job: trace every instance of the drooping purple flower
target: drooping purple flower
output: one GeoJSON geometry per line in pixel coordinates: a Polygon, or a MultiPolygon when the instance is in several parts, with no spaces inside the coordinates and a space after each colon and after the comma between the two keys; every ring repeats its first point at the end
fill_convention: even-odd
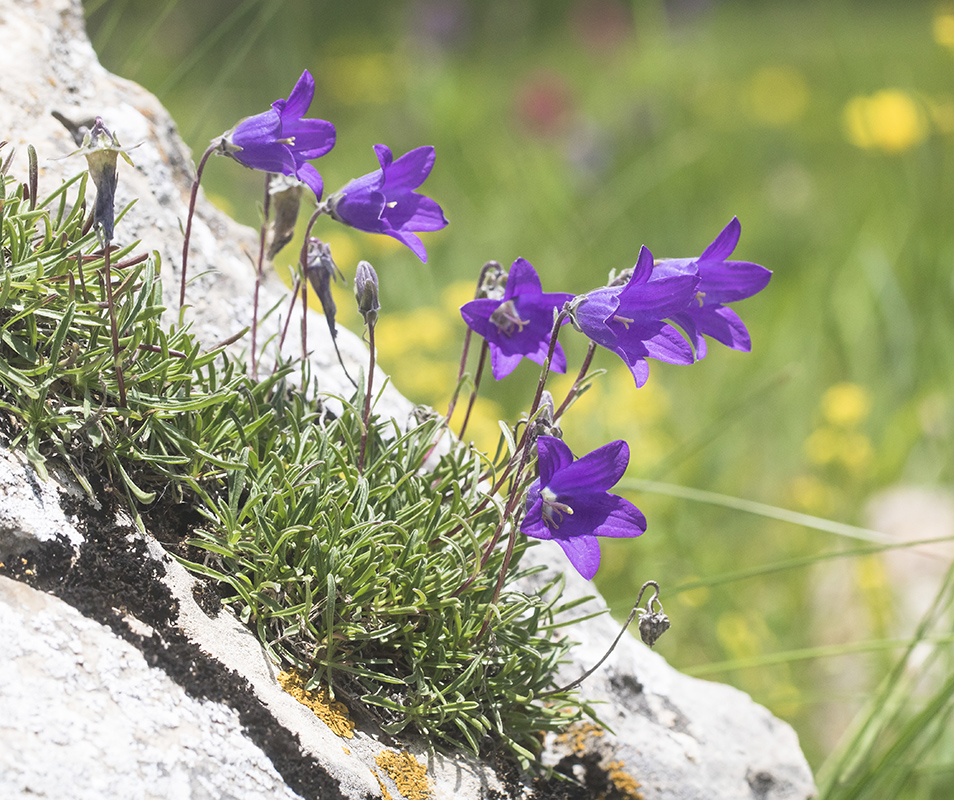
{"type": "Polygon", "coordinates": [[[336,133],[332,123],[319,119],[303,119],[314,97],[315,81],[311,74],[305,69],[287,100],[281,99],[274,101],[270,110],[243,120],[221,138],[217,152],[226,155],[253,169],[293,176],[307,184],[319,200],[323,192],[323,184],[320,174],[308,161],[324,155],[332,149],[335,143],[336,133]]]}
{"type": "Polygon", "coordinates": [[[704,358],[707,352],[705,334],[733,349],[748,352],[751,348],[751,340],[748,331],[736,313],[724,304],[750,297],[765,288],[771,277],[771,271],[755,263],[727,260],[734,250],[740,237],[741,227],[738,218],[734,217],[698,259],[665,259],[657,262],[650,282],[671,276],[696,274],[700,278],[695,297],[685,310],[668,317],[686,332],[695,347],[697,360],[704,358]]]}
{"type": "Polygon", "coordinates": [[[340,222],[363,231],[391,236],[411,249],[424,263],[428,258],[423,244],[415,232],[439,230],[448,224],[441,208],[434,200],[414,191],[423,183],[432,170],[435,158],[434,147],[424,146],[412,150],[394,161],[390,148],[380,144],[373,146],[381,168],[351,181],[328,198],[328,207],[333,217],[340,222]]]}
{"type": "Polygon", "coordinates": [[[549,436],[539,436],[537,440],[539,478],[530,488],[527,499],[527,512],[520,526],[522,532],[531,537],[556,541],[562,548],[572,564],[584,578],[591,579],[597,572],[600,561],[600,549],[597,537],[635,537],[646,531],[646,518],[632,502],[608,492],[624,474],[629,460],[629,449],[625,441],[618,440],[605,445],[575,461],[569,447],[562,440],[549,436]]]}
{"type": "Polygon", "coordinates": [[[694,296],[699,280],[695,274],[674,274],[650,280],[653,272],[653,256],[647,248],[642,247],[631,278],[624,286],[599,289],[578,298],[572,311],[577,327],[594,342],[618,354],[630,369],[639,388],[648,380],[648,357],[675,364],[689,364],[693,362],[693,350],[677,330],[663,320],[685,310],[694,296]]]}
{"type": "MultiPolygon", "coordinates": [[[[531,264],[523,258],[518,258],[512,264],[502,299],[484,298],[467,302],[460,310],[465,323],[488,342],[490,348],[492,369],[495,379],[500,380],[512,372],[523,357],[542,365],[548,352],[555,311],[561,309],[565,303],[573,299],[573,295],[568,293],[543,293],[539,277],[531,264]]],[[[557,342],[550,369],[562,373],[566,371],[566,359],[562,347],[557,342]]]]}

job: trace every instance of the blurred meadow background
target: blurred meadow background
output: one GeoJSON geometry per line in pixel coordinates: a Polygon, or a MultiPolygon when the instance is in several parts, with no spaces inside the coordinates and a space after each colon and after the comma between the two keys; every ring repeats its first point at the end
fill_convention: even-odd
{"type": "MultiPolygon", "coordinates": [[[[629,441],[633,458],[623,486],[650,521],[640,540],[606,540],[597,584],[622,618],[644,580],[659,580],[673,628],[657,648],[676,668],[740,687],[795,727],[825,797],[953,797],[950,542],[954,520],[954,8],[932,3],[553,0],[351,0],[85,0],[90,35],[105,67],[156,92],[198,158],[212,138],[288,93],[305,67],[319,84],[310,114],[335,123],[337,147],[316,163],[328,192],[377,167],[372,144],[387,143],[397,156],[424,143],[437,147],[436,167],[422,190],[442,205],[451,225],[426,237],[427,265],[388,237],[372,237],[321,220],[316,228],[350,280],[360,257],[372,261],[381,279],[380,362],[407,397],[446,410],[465,332],[457,308],[473,296],[473,281],[485,260],[529,259],[549,291],[586,292],[633,263],[642,243],[658,257],[697,257],[734,214],[743,225],[735,258],[760,263],[775,271],[768,289],[737,307],[754,341],[748,355],[712,344],[707,359],[689,368],[652,363],[650,381],[639,391],[617,357],[600,350],[594,366],[607,372],[564,419],[565,440],[578,455],[618,437],[629,441]]],[[[528,405],[539,370],[526,360],[506,382],[484,381],[468,437],[493,449],[499,417],[514,422],[528,405]]],[[[203,188],[217,204],[250,226],[260,225],[263,176],[218,158],[204,171],[203,188]]],[[[349,287],[338,287],[339,323],[359,329],[349,287]]],[[[585,352],[584,338],[565,328],[571,375],[585,352]]],[[[297,256],[295,243],[278,258],[288,267],[297,256]]],[[[571,381],[555,382],[557,401],[571,381]]]]}

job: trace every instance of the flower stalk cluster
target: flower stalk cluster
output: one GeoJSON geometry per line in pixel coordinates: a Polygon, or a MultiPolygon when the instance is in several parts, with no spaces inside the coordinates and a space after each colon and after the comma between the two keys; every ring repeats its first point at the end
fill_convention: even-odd
{"type": "MultiPolygon", "coordinates": [[[[632,501],[612,491],[629,468],[630,445],[620,438],[577,458],[563,437],[560,421],[582,389],[599,347],[617,355],[631,372],[637,390],[649,380],[649,360],[687,366],[707,356],[709,339],[741,352],[751,350],[750,334],[731,304],[757,294],[769,283],[771,271],[753,262],[730,260],[742,232],[734,216],[699,257],[657,260],[646,246],[640,247],[633,267],[588,291],[544,291],[540,276],[529,261],[517,257],[506,272],[496,260],[484,264],[473,299],[459,309],[467,330],[458,381],[445,421],[427,424],[428,445],[414,469],[421,472],[440,442],[465,381],[469,346],[475,333],[482,341],[468,406],[458,438],[463,438],[489,356],[491,374],[499,382],[514,373],[525,359],[540,367],[540,376],[524,420],[509,432],[507,455],[482,475],[483,466],[472,473],[483,488],[466,513],[456,513],[448,531],[421,540],[430,548],[462,549],[470,544],[472,566],[439,590],[451,613],[473,592],[481,594],[483,606],[469,642],[481,646],[492,627],[501,622],[506,587],[528,539],[559,547],[573,569],[588,581],[598,573],[601,560],[600,538],[637,538],[648,529],[647,519],[632,501]],[[565,330],[582,333],[589,345],[573,386],[558,407],[547,389],[550,372],[566,373],[570,365],[559,339],[565,330]],[[473,535],[479,519],[487,536],[473,535]],[[484,523],[488,515],[497,515],[491,528],[484,523]]],[[[343,276],[327,243],[311,233],[319,218],[399,241],[424,263],[429,258],[420,234],[439,230],[449,224],[439,203],[418,191],[435,166],[435,148],[420,146],[396,158],[385,144],[373,146],[378,166],[323,199],[324,181],[312,162],[333,150],[337,135],[333,123],[308,116],[316,83],[306,69],[286,99],[277,99],[268,110],[243,120],[211,143],[197,166],[185,229],[180,280],[180,327],[184,311],[190,238],[199,184],[208,159],[217,154],[266,174],[264,213],[254,291],[250,379],[257,381],[258,296],[265,266],[293,237],[302,201],[314,196],[314,208],[307,225],[279,351],[300,293],[302,312],[302,385],[306,385],[308,287],[317,294],[337,352],[336,307],[330,284],[343,276]]],[[[376,351],[375,332],[381,309],[379,279],[370,262],[359,262],[352,282],[357,306],[366,327],[368,359],[364,385],[350,378],[357,392],[351,406],[360,434],[349,442],[351,460],[361,481],[380,467],[382,437],[376,433],[373,402],[376,351]]],[[[97,118],[82,147],[98,192],[93,219],[105,241],[105,291],[111,292],[109,243],[113,235],[117,156],[129,157],[97,118]]],[[[656,591],[646,610],[635,606],[627,626],[640,612],[640,636],[651,647],[670,624],[658,601],[660,587],[650,580],[656,591]]],[[[331,677],[336,593],[334,571],[327,571],[327,636],[325,668],[331,677]]],[[[112,335],[121,402],[125,404],[116,322],[112,314],[112,335]]],[[[568,692],[577,683],[538,693],[537,697],[568,692]]],[[[337,461],[322,452],[309,469],[337,461]]],[[[354,504],[368,503],[368,496],[355,489],[354,504]]],[[[449,445],[453,453],[467,450],[459,441],[449,445]]],[[[429,580],[420,570],[416,581],[429,580]]],[[[398,485],[408,477],[392,476],[398,485]]]]}
{"type": "MultiPolygon", "coordinates": [[[[564,324],[568,322],[591,342],[575,382],[558,410],[547,414],[549,424],[557,424],[579,391],[598,346],[616,354],[630,370],[638,389],[649,379],[649,359],[685,366],[707,356],[706,336],[742,352],[751,350],[751,339],[739,316],[727,304],[757,294],[770,281],[770,271],[755,263],[729,260],[738,242],[742,226],[735,217],[698,258],[655,260],[647,247],[641,247],[635,265],[607,285],[579,295],[544,291],[535,269],[523,258],[513,262],[502,294],[477,298],[461,307],[460,313],[469,330],[480,335],[490,352],[494,377],[499,380],[512,373],[524,357],[543,366],[539,383],[528,413],[528,423],[536,421],[549,371],[565,372],[568,364],[557,339],[564,324]]],[[[630,456],[626,441],[616,440],[576,460],[560,436],[542,434],[529,424],[493,490],[498,491],[509,476],[520,475],[532,447],[537,476],[526,492],[519,528],[528,537],[556,542],[581,576],[591,579],[601,563],[598,537],[639,537],[647,528],[646,518],[630,501],[609,492],[625,473],[630,456]]]]}

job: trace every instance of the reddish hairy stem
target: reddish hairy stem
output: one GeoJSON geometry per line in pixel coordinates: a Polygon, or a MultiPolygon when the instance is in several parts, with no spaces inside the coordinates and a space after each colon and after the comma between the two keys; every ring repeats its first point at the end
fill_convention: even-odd
{"type": "Polygon", "coordinates": [[[368,429],[370,417],[373,381],[373,377],[375,362],[375,347],[374,332],[375,326],[372,322],[368,324],[370,358],[369,363],[367,393],[366,394],[363,415],[363,424],[360,444],[359,461],[358,467],[360,472],[363,472],[365,459],[368,434],[368,429]]]}
{"type": "Polygon", "coordinates": [[[127,403],[126,392],[121,363],[118,335],[111,281],[110,244],[107,240],[104,250],[104,275],[110,324],[112,345],[121,406],[126,407],[127,403]]]}
{"type": "Polygon", "coordinates": [[[253,380],[257,380],[257,361],[256,356],[257,334],[257,322],[259,306],[260,290],[263,274],[263,268],[266,236],[270,210],[270,195],[269,190],[271,178],[271,174],[266,172],[263,208],[263,221],[260,234],[260,246],[257,265],[253,304],[253,316],[251,334],[251,368],[253,380]]]}
{"type": "Polygon", "coordinates": [[[180,293],[180,313],[185,302],[188,254],[191,235],[192,224],[199,185],[204,167],[208,159],[216,149],[216,145],[210,145],[203,155],[198,165],[192,189],[186,227],[184,236],[180,293]]]}
{"type": "MultiPolygon", "coordinates": [[[[474,387],[471,393],[463,422],[458,435],[458,439],[463,439],[477,395],[489,347],[488,343],[484,340],[482,345],[477,369],[474,380],[474,387]]],[[[448,422],[450,418],[448,415],[448,422]]]]}
{"type": "Polygon", "coordinates": [[[595,342],[590,342],[588,350],[578,374],[566,397],[554,415],[554,421],[558,420],[567,409],[572,401],[576,396],[578,392],[580,384],[585,377],[592,362],[597,346],[595,342]]]}

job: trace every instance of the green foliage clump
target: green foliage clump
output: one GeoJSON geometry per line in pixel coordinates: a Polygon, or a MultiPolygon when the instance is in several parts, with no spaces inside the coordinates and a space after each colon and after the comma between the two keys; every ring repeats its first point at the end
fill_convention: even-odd
{"type": "Polygon", "coordinates": [[[574,604],[559,604],[561,575],[543,579],[544,589],[528,594],[514,588],[517,580],[540,569],[520,569],[521,541],[507,567],[500,549],[491,546],[502,510],[486,496],[489,462],[459,444],[424,465],[441,433],[438,420],[426,420],[404,433],[393,421],[373,417],[366,431],[354,397],[335,416],[317,399],[287,385],[288,364],[263,381],[254,381],[222,348],[206,351],[185,326],[164,327],[158,255],[135,255],[136,243],[111,252],[112,294],[119,338],[118,360],[111,341],[104,255],[84,209],[85,174],[37,203],[36,192],[2,174],[0,181],[0,406],[6,414],[2,426],[12,446],[21,446],[41,474],[50,458],[66,464],[91,495],[90,473],[105,472],[126,491],[133,513],[169,489],[196,506],[205,521],[189,543],[206,553],[186,566],[225,585],[227,597],[275,659],[311,675],[309,686],[327,685],[352,704],[368,708],[388,733],[417,732],[435,741],[480,752],[499,745],[529,764],[545,730],[559,729],[585,712],[567,691],[553,692],[555,671],[570,645],[552,634],[556,619],[574,604]],[[507,590],[494,602],[495,584],[501,568],[507,569],[507,590]],[[117,367],[124,377],[126,403],[122,404],[117,367]],[[364,447],[364,469],[357,467],[359,445],[364,447]]]}

